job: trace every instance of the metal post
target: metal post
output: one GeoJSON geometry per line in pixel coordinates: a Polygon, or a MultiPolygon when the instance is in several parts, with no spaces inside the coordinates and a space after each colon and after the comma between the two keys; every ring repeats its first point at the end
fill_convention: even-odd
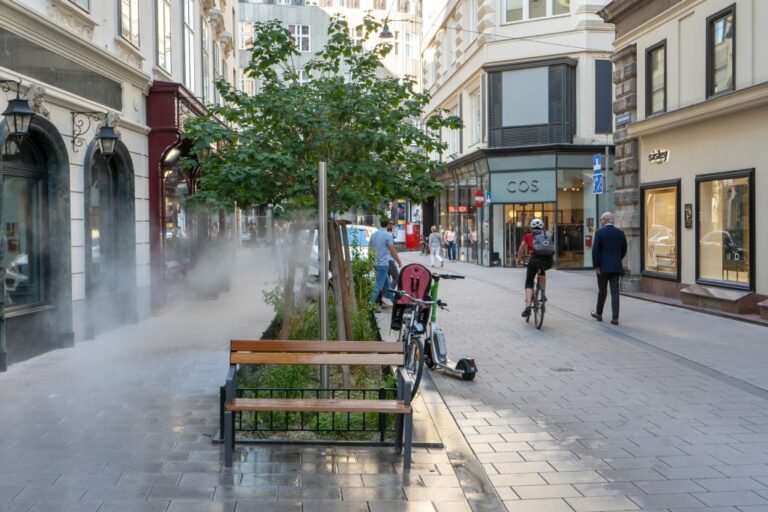
{"type": "MultiPolygon", "coordinates": [[[[605,163],[603,173],[603,186],[604,206],[603,211],[611,211],[615,208],[610,204],[608,197],[609,197],[607,188],[608,180],[608,176],[610,165],[609,166],[610,149],[609,145],[605,145],[605,163]]],[[[602,214],[598,210],[598,217],[602,214]]]]}
{"type": "MultiPolygon", "coordinates": [[[[318,191],[318,248],[320,283],[320,338],[323,342],[328,340],[328,274],[329,270],[328,253],[328,225],[327,202],[326,163],[320,161],[319,166],[318,191]]],[[[320,365],[321,388],[325,389],[329,388],[329,370],[327,365],[320,365]]]]}

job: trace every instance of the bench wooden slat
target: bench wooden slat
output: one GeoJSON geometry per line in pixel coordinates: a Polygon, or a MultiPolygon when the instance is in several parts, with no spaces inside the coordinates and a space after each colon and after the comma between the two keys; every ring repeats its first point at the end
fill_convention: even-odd
{"type": "Polygon", "coordinates": [[[393,413],[406,414],[411,412],[411,405],[405,405],[401,400],[358,400],[336,399],[260,399],[238,398],[226,403],[226,411],[247,411],[251,412],[268,411],[307,412],[332,412],[373,413],[393,413]]]}
{"type": "Polygon", "coordinates": [[[257,364],[316,365],[371,365],[390,366],[403,365],[403,354],[349,354],[305,353],[282,353],[232,352],[230,359],[231,364],[257,364]]]}
{"type": "Polygon", "coordinates": [[[359,342],[355,341],[337,342],[311,341],[273,340],[264,341],[256,340],[231,340],[231,351],[280,352],[325,352],[329,353],[342,352],[369,353],[403,353],[403,343],[381,342],[359,342]]]}

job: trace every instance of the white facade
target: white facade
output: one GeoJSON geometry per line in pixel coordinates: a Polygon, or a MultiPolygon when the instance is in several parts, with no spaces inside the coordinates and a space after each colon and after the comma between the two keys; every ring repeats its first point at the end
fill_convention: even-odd
{"type": "MultiPolygon", "coordinates": [[[[350,36],[354,39],[362,34],[363,18],[369,13],[382,22],[388,18],[388,26],[394,37],[386,40],[378,38],[376,33],[367,41],[370,46],[386,41],[393,45],[393,49],[385,59],[383,72],[392,76],[403,77],[407,75],[413,77],[420,82],[421,67],[419,51],[422,31],[421,14],[421,2],[417,0],[359,0],[355,1],[331,0],[314,1],[310,0],[268,3],[257,0],[241,0],[239,19],[239,50],[238,65],[242,76],[242,70],[248,66],[251,54],[247,51],[248,39],[252,33],[252,22],[280,19],[289,30],[297,30],[297,42],[301,55],[296,63],[297,68],[309,61],[327,43],[327,30],[332,16],[341,15],[347,19],[350,29],[350,36]]],[[[245,76],[240,84],[243,90],[252,91],[256,84],[245,76]]]]}
{"type": "MultiPolygon", "coordinates": [[[[203,82],[202,39],[204,33],[213,39],[207,44],[217,46],[222,62],[219,67],[228,67],[227,79],[236,82],[234,59],[234,31],[237,3],[230,0],[0,0],[0,32],[7,52],[0,58],[0,79],[21,79],[22,95],[35,100],[38,115],[49,120],[66,148],[70,194],[68,198],[71,248],[70,278],[72,309],[71,328],[64,328],[75,341],[93,335],[93,326],[86,310],[87,282],[86,253],[91,251],[85,231],[87,215],[84,165],[93,154],[93,141],[107,113],[116,125],[129,158],[133,176],[133,207],[135,239],[135,269],[128,274],[135,275],[136,319],[149,315],[150,259],[148,136],[146,98],[153,81],[182,82],[195,95],[202,96],[204,87],[212,91],[213,72],[203,82]],[[79,127],[74,126],[86,118],[71,113],[84,111],[103,113],[79,127]],[[79,140],[73,141],[73,132],[79,132],[79,140]]],[[[5,97],[0,94],[0,110],[5,108],[5,97]]],[[[207,67],[212,70],[216,65],[209,60],[207,67]]]]}

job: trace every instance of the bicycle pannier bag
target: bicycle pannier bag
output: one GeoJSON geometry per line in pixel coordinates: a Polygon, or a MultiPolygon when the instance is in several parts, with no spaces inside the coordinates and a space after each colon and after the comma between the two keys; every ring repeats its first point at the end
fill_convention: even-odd
{"type": "Polygon", "coordinates": [[[555,251],[555,247],[553,233],[549,231],[537,230],[533,232],[533,251],[536,256],[552,256],[555,251]]]}

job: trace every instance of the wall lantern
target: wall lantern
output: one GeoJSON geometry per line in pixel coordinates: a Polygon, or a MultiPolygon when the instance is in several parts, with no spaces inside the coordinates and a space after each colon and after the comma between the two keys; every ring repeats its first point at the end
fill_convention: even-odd
{"type": "Polygon", "coordinates": [[[11,90],[11,84],[16,84],[16,98],[8,101],[7,109],[2,113],[8,126],[11,136],[19,140],[27,134],[31,120],[35,113],[29,106],[28,100],[20,98],[20,90],[21,80],[0,80],[0,88],[6,93],[11,90]]]}
{"type": "Polygon", "coordinates": [[[97,140],[101,154],[105,157],[109,158],[114,152],[118,140],[121,137],[110,123],[109,113],[96,111],[79,111],[75,112],[71,112],[73,125],[72,138],[72,144],[73,152],[78,152],[78,148],[82,147],[85,143],[85,138],[81,136],[90,130],[92,122],[104,120],[104,125],[100,128],[97,136],[97,140]]]}
{"type": "Polygon", "coordinates": [[[393,38],[393,34],[390,30],[388,26],[388,20],[385,20],[383,26],[382,30],[379,35],[380,40],[381,39],[389,39],[393,38]]]}

